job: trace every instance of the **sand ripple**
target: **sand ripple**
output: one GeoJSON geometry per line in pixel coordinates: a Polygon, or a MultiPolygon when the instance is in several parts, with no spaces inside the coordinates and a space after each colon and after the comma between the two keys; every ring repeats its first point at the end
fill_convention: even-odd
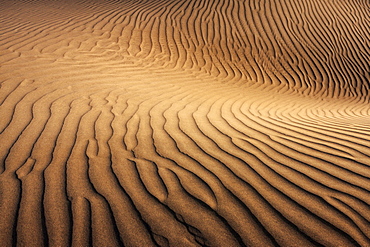
{"type": "Polygon", "coordinates": [[[321,246],[370,246],[370,110],[369,106],[370,74],[370,6],[368,1],[271,0],[255,1],[194,1],[149,0],[131,1],[108,0],[50,1],[16,1],[4,0],[0,12],[0,241],[3,246],[321,246]]]}

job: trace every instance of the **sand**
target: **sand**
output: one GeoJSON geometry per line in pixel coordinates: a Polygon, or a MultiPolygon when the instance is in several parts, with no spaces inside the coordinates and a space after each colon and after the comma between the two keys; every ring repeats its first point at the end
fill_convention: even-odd
{"type": "Polygon", "coordinates": [[[0,246],[281,246],[370,246],[370,2],[365,0],[293,0],[136,0],[65,0],[2,0],[0,11],[0,246]]]}

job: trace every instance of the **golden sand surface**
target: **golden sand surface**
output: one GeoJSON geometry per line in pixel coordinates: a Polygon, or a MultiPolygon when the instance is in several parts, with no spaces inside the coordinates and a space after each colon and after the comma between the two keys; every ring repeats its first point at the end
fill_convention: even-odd
{"type": "Polygon", "coordinates": [[[214,246],[218,247],[243,246],[297,246],[370,247],[370,2],[365,0],[66,0],[2,0],[0,7],[0,246],[214,246]]]}

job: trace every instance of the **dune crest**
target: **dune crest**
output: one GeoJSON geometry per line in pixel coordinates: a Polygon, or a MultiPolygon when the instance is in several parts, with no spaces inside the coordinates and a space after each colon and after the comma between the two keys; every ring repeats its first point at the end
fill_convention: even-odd
{"type": "Polygon", "coordinates": [[[0,240],[3,246],[307,246],[370,246],[370,109],[369,105],[370,75],[370,3],[366,1],[276,0],[249,1],[231,0],[219,1],[151,0],[129,1],[110,0],[102,1],[4,0],[0,9],[0,240]]]}

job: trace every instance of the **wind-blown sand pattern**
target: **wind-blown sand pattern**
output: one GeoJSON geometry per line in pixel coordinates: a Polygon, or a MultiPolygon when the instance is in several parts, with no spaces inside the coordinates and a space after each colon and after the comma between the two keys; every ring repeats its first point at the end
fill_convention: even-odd
{"type": "Polygon", "coordinates": [[[365,0],[342,1],[302,0],[156,0],[108,0],[102,1],[6,0],[1,3],[0,18],[0,246],[296,246],[370,246],[370,2],[365,0]]]}

